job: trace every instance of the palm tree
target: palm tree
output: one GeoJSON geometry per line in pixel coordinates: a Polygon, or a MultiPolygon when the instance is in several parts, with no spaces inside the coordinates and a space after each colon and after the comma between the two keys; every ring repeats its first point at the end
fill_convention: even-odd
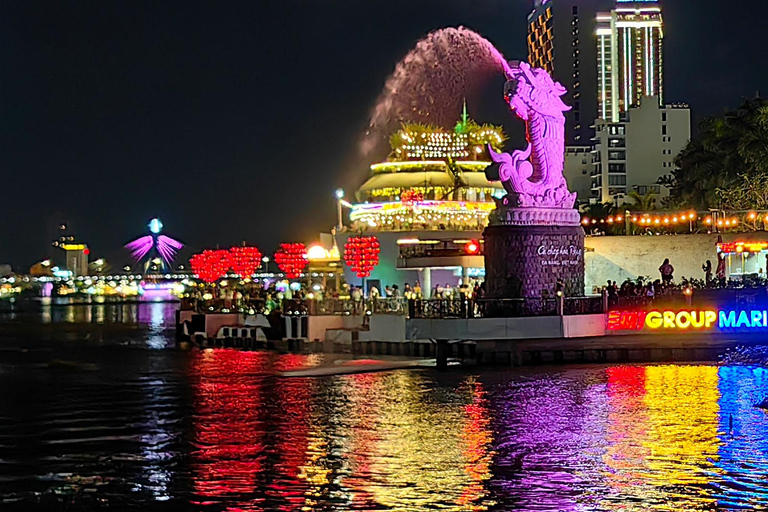
{"type": "Polygon", "coordinates": [[[743,181],[743,175],[768,173],[768,101],[756,97],[746,100],[739,108],[726,112],[722,117],[705,119],[700,125],[700,134],[693,138],[675,160],[677,168],[669,175],[659,181],[670,188],[670,201],[678,206],[702,209],[719,206],[721,196],[717,193],[718,189],[725,190],[743,181]]]}
{"type": "Polygon", "coordinates": [[[627,204],[629,208],[635,211],[644,212],[651,211],[656,209],[656,197],[654,193],[649,192],[644,195],[639,194],[636,190],[629,193],[627,196],[632,202],[627,204]]]}
{"type": "Polygon", "coordinates": [[[606,218],[613,215],[616,210],[616,208],[613,203],[607,202],[605,203],[599,203],[591,204],[587,205],[583,212],[585,216],[589,218],[600,219],[606,218]]]}

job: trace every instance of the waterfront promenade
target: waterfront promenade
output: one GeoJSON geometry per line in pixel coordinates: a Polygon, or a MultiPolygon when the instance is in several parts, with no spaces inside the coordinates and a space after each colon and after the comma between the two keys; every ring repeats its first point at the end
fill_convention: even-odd
{"type": "Polygon", "coordinates": [[[729,304],[734,301],[736,308],[757,308],[760,302],[751,290],[737,295],[728,292],[716,294],[717,300],[702,292],[700,302],[693,301],[691,295],[667,296],[653,301],[637,298],[611,304],[606,296],[572,299],[489,301],[452,300],[430,301],[384,299],[373,301],[294,301],[285,303],[285,316],[279,318],[283,331],[278,342],[250,345],[221,334],[221,327],[245,322],[247,317],[233,313],[215,312],[203,315],[187,309],[179,313],[179,323],[188,322],[188,331],[197,342],[206,346],[272,347],[280,350],[343,353],[373,356],[433,357],[442,368],[452,359],[467,365],[506,365],[519,366],[544,364],[697,361],[717,361],[730,349],[743,345],[760,344],[766,332],[759,326],[737,326],[727,324],[727,319],[738,317],[729,304]],[[716,322],[698,329],[686,327],[686,318],[717,318],[721,311],[726,324],[722,326],[716,322]],[[681,323],[669,323],[665,316],[679,315],[681,323]],[[507,316],[490,316],[490,310],[512,313],[507,316]]]}

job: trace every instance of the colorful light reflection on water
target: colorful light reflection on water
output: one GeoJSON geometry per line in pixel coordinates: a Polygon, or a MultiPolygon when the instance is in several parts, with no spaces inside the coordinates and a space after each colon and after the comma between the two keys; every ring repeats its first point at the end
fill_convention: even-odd
{"type": "MultiPolygon", "coordinates": [[[[22,510],[53,510],[80,503],[165,510],[569,510],[580,511],[757,509],[768,507],[768,414],[752,406],[768,393],[768,370],[699,365],[580,367],[485,372],[481,374],[398,371],[313,379],[279,378],[274,372],[320,362],[322,357],[219,350],[189,352],[132,349],[114,360],[114,346],[94,373],[54,373],[55,386],[41,385],[31,368],[23,374],[30,390],[23,400],[0,396],[0,506],[22,510]],[[68,496],[65,504],[50,496],[68,496]]],[[[14,372],[0,372],[0,385],[13,385],[14,372]]]]}
{"type": "MultiPolygon", "coordinates": [[[[629,366],[528,373],[512,378],[501,374],[465,376],[448,386],[438,384],[441,377],[425,372],[378,373],[316,380],[281,380],[272,395],[280,406],[272,438],[272,468],[254,467],[254,472],[265,472],[282,485],[264,489],[266,503],[279,503],[282,510],[310,510],[332,502],[336,510],[363,509],[423,510],[433,508],[453,510],[682,510],[707,510],[721,506],[768,506],[768,449],[768,415],[752,406],[768,389],[768,371],[708,366],[629,366]],[[727,426],[729,415],[739,418],[732,433],[727,426]]],[[[238,508],[261,507],[265,501],[231,503],[238,508]]],[[[231,488],[237,496],[242,475],[237,473],[231,488]]],[[[233,403],[229,415],[239,410],[233,403]]],[[[239,423],[227,420],[230,427],[239,423]]]]}

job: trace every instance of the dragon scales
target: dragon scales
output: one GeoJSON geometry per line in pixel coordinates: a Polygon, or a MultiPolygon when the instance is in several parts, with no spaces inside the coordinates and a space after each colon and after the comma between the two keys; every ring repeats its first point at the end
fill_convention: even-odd
{"type": "Polygon", "coordinates": [[[508,81],[505,87],[505,101],[526,124],[527,149],[507,153],[497,153],[489,147],[490,154],[495,164],[486,169],[486,176],[491,181],[500,180],[508,193],[502,201],[506,206],[573,209],[577,194],[569,192],[563,173],[564,161],[564,132],[565,118],[563,112],[571,109],[559,98],[567,91],[562,85],[554,81],[545,70],[531,67],[525,61],[512,66],[508,72],[508,81]]]}

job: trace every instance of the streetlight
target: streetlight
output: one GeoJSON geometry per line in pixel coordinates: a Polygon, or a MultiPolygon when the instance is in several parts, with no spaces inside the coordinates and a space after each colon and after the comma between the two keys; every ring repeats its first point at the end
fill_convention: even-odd
{"type": "Polygon", "coordinates": [[[269,271],[268,264],[270,260],[271,259],[267,256],[264,256],[262,259],[263,264],[264,262],[265,268],[265,273],[268,273],[269,271]]]}
{"type": "Polygon", "coordinates": [[[342,209],[342,201],[345,194],[344,193],[343,189],[339,188],[335,190],[335,195],[337,199],[337,203],[338,223],[337,228],[339,232],[343,228],[342,209]]]}

